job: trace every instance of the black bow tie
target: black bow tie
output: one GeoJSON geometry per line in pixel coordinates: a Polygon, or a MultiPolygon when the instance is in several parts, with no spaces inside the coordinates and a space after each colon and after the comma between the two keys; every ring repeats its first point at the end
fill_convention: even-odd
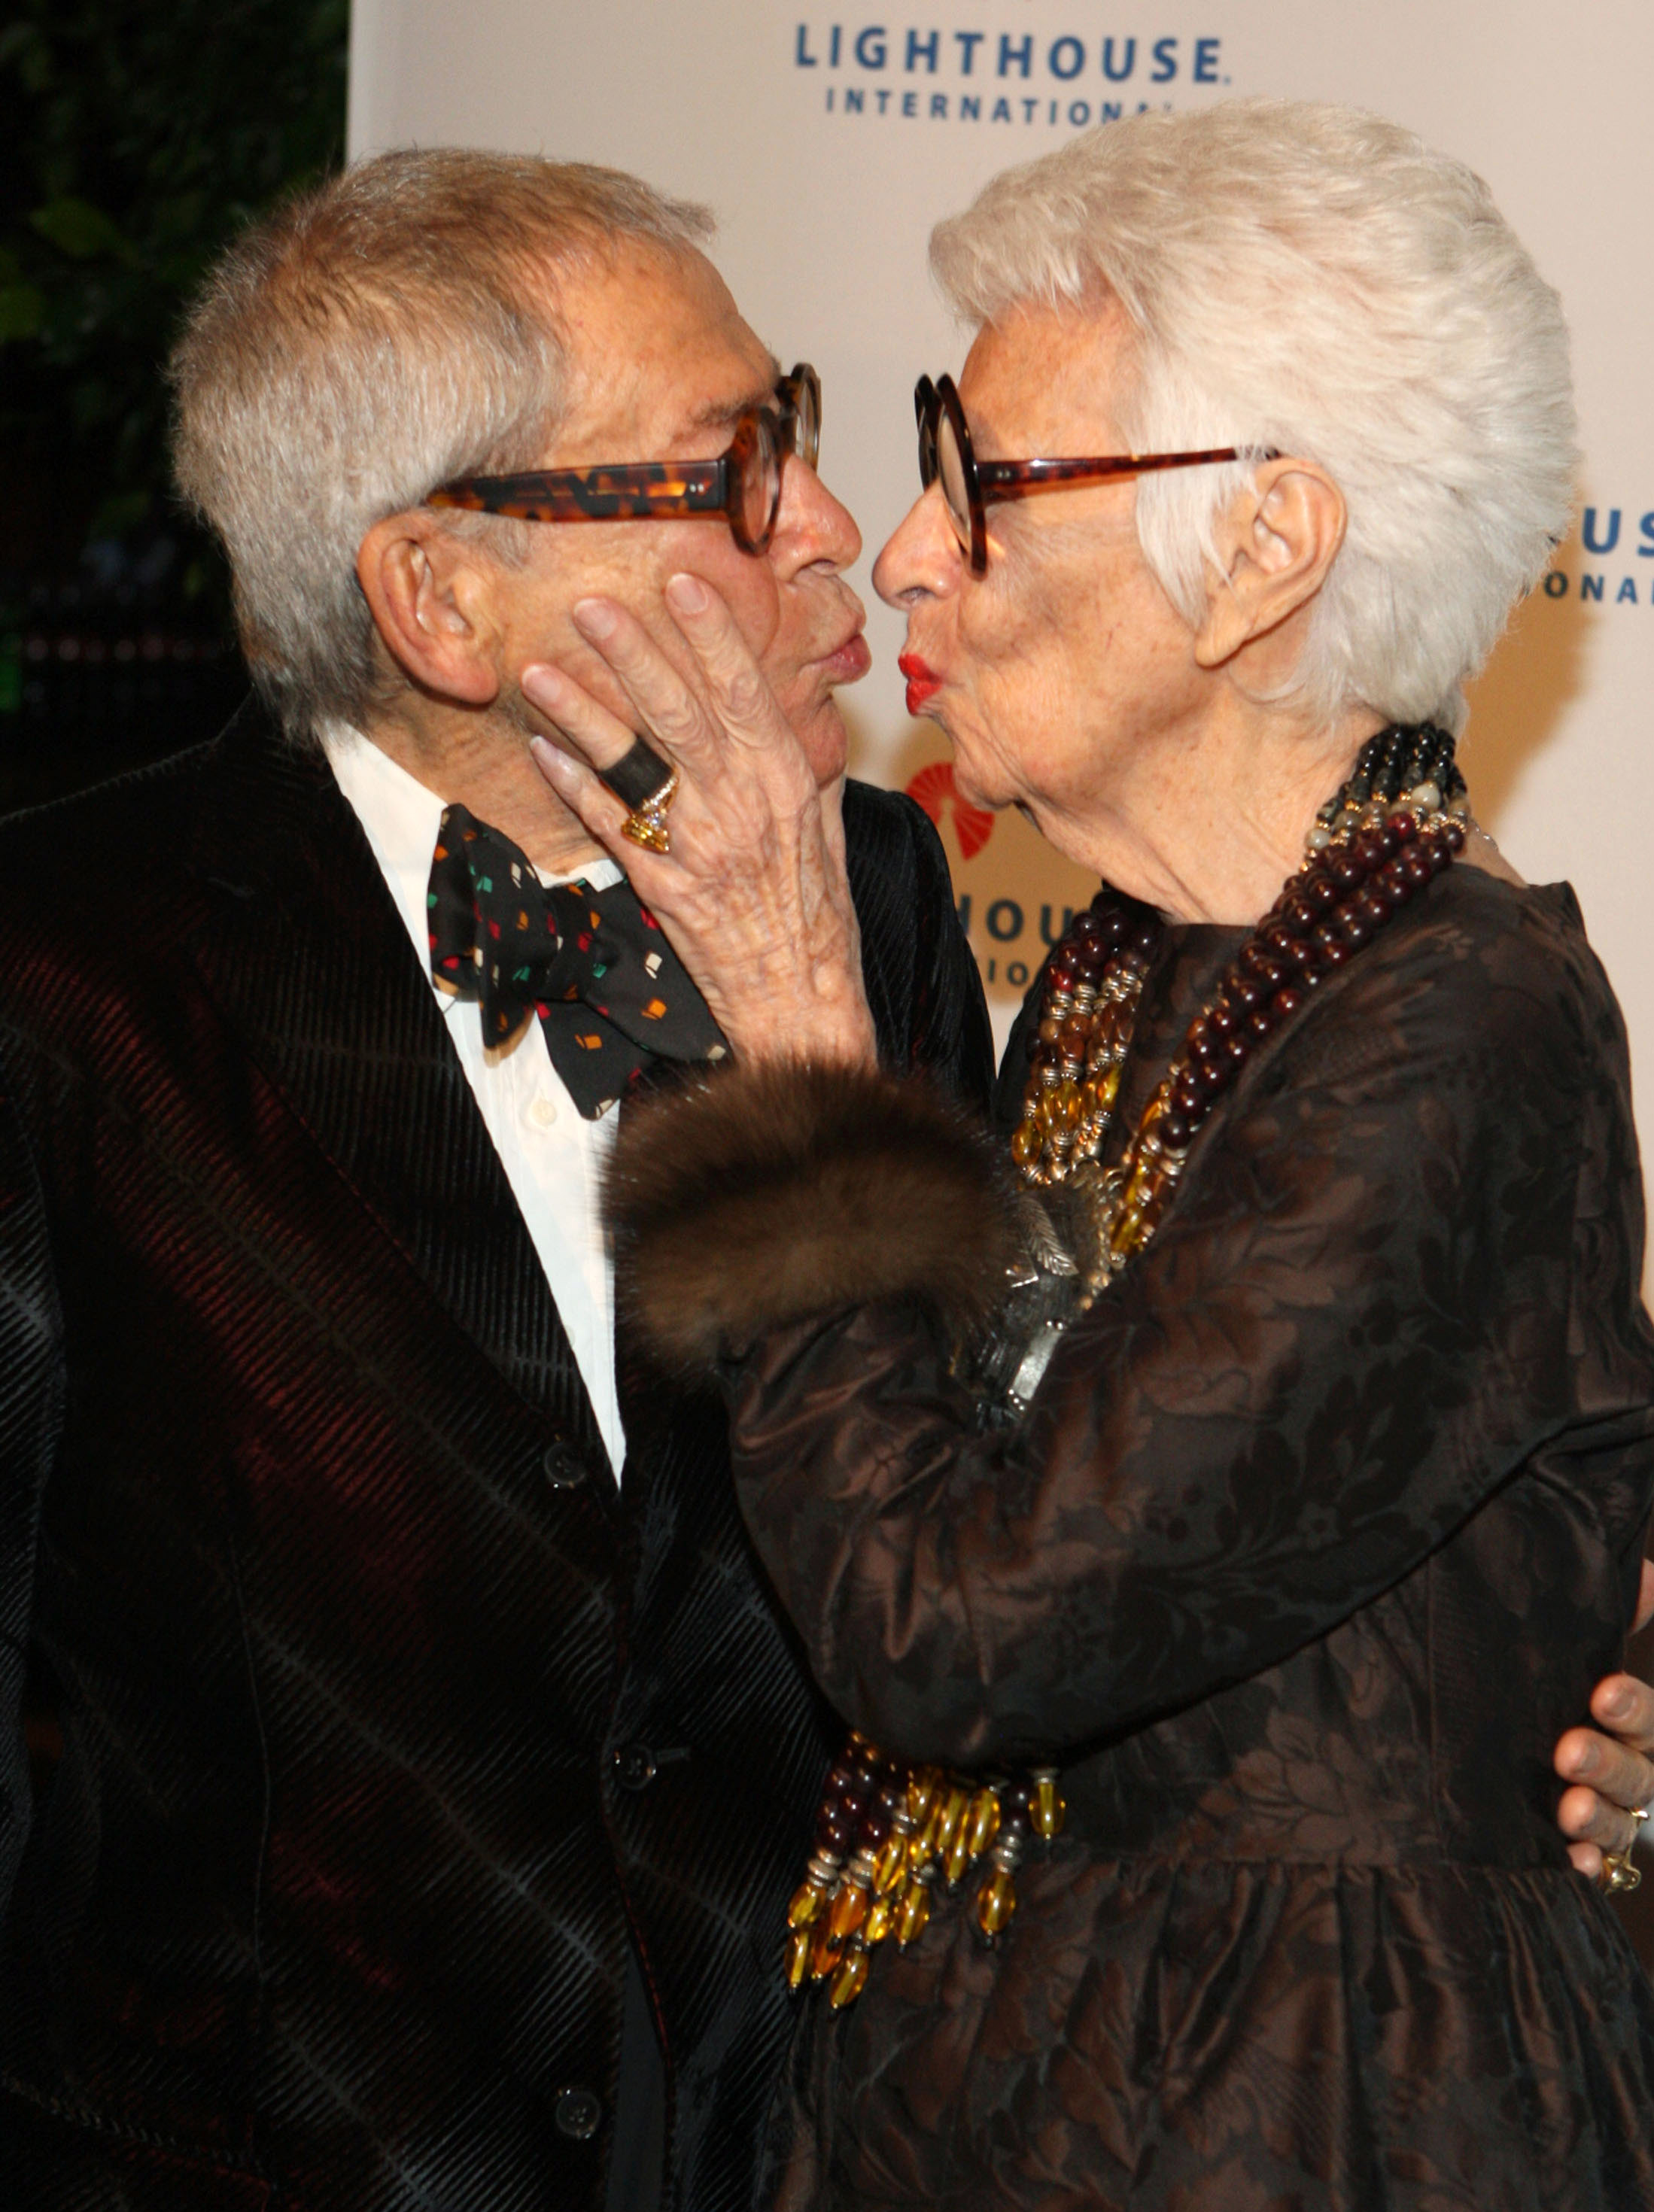
{"type": "Polygon", "coordinates": [[[444,809],[430,873],[428,896],[431,970],[437,986],[480,1006],[486,1043],[508,1046],[538,1014],[555,1066],[582,1115],[593,1119],[617,1099],[655,1057],[687,1060],[722,1058],[727,1048],[703,1000],[655,922],[624,879],[599,892],[582,883],[545,889],[520,848],[456,804],[444,809]]]}

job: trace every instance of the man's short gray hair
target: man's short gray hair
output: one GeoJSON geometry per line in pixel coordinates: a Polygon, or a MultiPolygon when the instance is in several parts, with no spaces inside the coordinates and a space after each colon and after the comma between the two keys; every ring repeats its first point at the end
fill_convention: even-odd
{"type": "MultiPolygon", "coordinates": [[[[207,282],[173,357],[176,471],[183,494],[222,538],[230,561],[242,647],[259,688],[295,738],[328,715],[361,723],[376,698],[371,618],[355,574],[357,550],[368,528],[453,477],[532,467],[555,426],[563,395],[564,349],[555,312],[556,270],[629,240],[678,254],[711,235],[711,217],[612,169],[462,149],[392,152],[354,167],[252,228],[226,254],[207,282]]],[[[455,514],[447,526],[483,531],[508,560],[527,526],[455,514]]]]}
{"type": "MultiPolygon", "coordinates": [[[[1383,118],[1341,106],[1254,100],[1115,121],[991,182],[968,211],[939,225],[932,237],[932,267],[954,309],[973,327],[1037,302],[1090,309],[1116,297],[1137,331],[1133,386],[1120,410],[1122,433],[1136,452],[1234,445],[1315,459],[1335,480],[1348,506],[1348,534],[1317,605],[1295,690],[1318,714],[1360,705],[1395,720],[1462,725],[1463,684],[1492,647],[1516,599],[1536,582],[1571,521],[1576,454],[1567,336],[1560,303],[1472,171],[1383,118]]],[[[1199,619],[1213,524],[1251,464],[1140,479],[1135,515],[1145,556],[1185,619],[1199,619]]]]}

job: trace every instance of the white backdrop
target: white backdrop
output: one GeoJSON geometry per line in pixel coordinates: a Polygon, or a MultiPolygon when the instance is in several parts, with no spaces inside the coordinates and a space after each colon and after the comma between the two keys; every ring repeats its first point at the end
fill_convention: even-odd
{"type": "MultiPolygon", "coordinates": [[[[1580,526],[1475,685],[1463,763],[1478,811],[1530,879],[1572,878],[1632,1029],[1645,1155],[1654,1160],[1654,951],[1649,845],[1654,832],[1654,415],[1644,396],[1654,336],[1654,268],[1645,240],[1654,191],[1648,100],[1654,82],[1654,7],[1641,0],[355,0],[349,130],[353,155],[408,143],[484,144],[612,163],[714,207],[721,222],[717,257],[746,316],[783,360],[813,359],[827,391],[822,472],[855,512],[873,551],[917,490],[909,392],[919,370],[958,367],[962,349],[924,270],[927,232],[999,167],[1045,150],[1109,114],[1259,92],[1346,100],[1384,111],[1476,167],[1564,299],[1572,328],[1584,450],[1580,526]]],[[[1000,1034],[1064,905],[1093,886],[1049,855],[1016,817],[955,821],[939,734],[906,718],[895,662],[902,626],[874,601],[869,627],[875,672],[849,700],[858,774],[915,790],[939,815],[1000,1034]]]]}

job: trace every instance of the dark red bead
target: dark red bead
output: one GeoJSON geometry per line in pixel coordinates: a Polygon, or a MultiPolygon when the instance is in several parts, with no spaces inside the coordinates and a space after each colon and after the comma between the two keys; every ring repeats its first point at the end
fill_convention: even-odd
{"type": "Polygon", "coordinates": [[[1173,1104],[1186,1115],[1195,1114],[1202,1105],[1206,1094],[1204,1085],[1192,1068],[1181,1073],[1174,1085],[1171,1095],[1173,1104]]]}
{"type": "Polygon", "coordinates": [[[1422,847],[1415,844],[1401,856],[1396,864],[1403,872],[1410,885],[1416,890],[1430,880],[1434,872],[1429,858],[1422,847]]]}
{"type": "Polygon", "coordinates": [[[1276,1025],[1276,1018],[1268,1006],[1265,1005],[1253,1011],[1248,1018],[1248,1027],[1255,1037],[1260,1040],[1268,1036],[1276,1025]]]}
{"type": "Polygon", "coordinates": [[[1156,1126],[1156,1133],[1162,1145],[1170,1151],[1180,1152],[1187,1146],[1193,1136],[1193,1127],[1188,1116],[1174,1106],[1162,1115],[1156,1126]]]}
{"type": "Polygon", "coordinates": [[[1213,1033],[1219,1036],[1231,1036],[1238,1024],[1238,1017],[1234,1007],[1225,1000],[1219,998],[1208,1010],[1207,1018],[1213,1033]]]}
{"type": "Polygon", "coordinates": [[[1353,856],[1368,873],[1379,868],[1389,855],[1385,850],[1380,833],[1368,830],[1354,841],[1353,856]]]}
{"type": "Polygon", "coordinates": [[[1085,909],[1076,916],[1069,934],[1075,943],[1089,945],[1103,944],[1104,936],[1103,926],[1094,913],[1085,909]]]}
{"type": "Polygon", "coordinates": [[[1452,852],[1456,854],[1462,850],[1465,842],[1465,834],[1462,825],[1456,821],[1450,821],[1442,834],[1446,843],[1452,852]]]}
{"type": "Polygon", "coordinates": [[[1358,903],[1348,902],[1336,910],[1335,918],[1339,933],[1347,945],[1358,947],[1366,943],[1373,934],[1374,924],[1358,903]]]}
{"type": "Polygon", "coordinates": [[[1402,846],[1411,842],[1418,835],[1418,825],[1415,817],[1409,811],[1402,811],[1389,817],[1387,825],[1402,846]]]}
{"type": "Polygon", "coordinates": [[[860,1824],[859,1842],[875,1850],[888,1836],[891,1825],[891,1816],[876,1800],[867,1807],[860,1824]]]}
{"type": "Polygon", "coordinates": [[[1341,937],[1335,934],[1330,942],[1318,948],[1323,967],[1330,969],[1341,966],[1350,956],[1350,948],[1341,937]]]}
{"type": "Polygon", "coordinates": [[[1295,938],[1301,939],[1308,934],[1313,927],[1317,916],[1316,908],[1300,894],[1287,902],[1283,911],[1283,924],[1295,938]]]}
{"type": "Polygon", "coordinates": [[[1046,975],[1047,988],[1054,992],[1072,990],[1074,980],[1074,970],[1068,960],[1060,956],[1048,968],[1046,975]]]}
{"type": "Polygon", "coordinates": [[[1207,1095],[1215,1097],[1229,1084],[1236,1072],[1236,1063],[1226,1053],[1223,1057],[1202,1061],[1196,1065],[1201,1085],[1207,1095]]]}
{"type": "Polygon", "coordinates": [[[1133,933],[1129,940],[1133,949],[1147,957],[1152,954],[1159,943],[1161,932],[1158,924],[1146,920],[1133,933]]]}
{"type": "Polygon", "coordinates": [[[1311,910],[1312,915],[1323,915],[1337,903],[1339,893],[1329,874],[1319,866],[1304,872],[1298,880],[1298,896],[1311,910]]]}
{"type": "Polygon", "coordinates": [[[1300,940],[1304,932],[1293,930],[1281,923],[1278,923],[1267,932],[1262,940],[1264,946],[1272,956],[1289,967],[1297,965],[1300,940]]]}
{"type": "Polygon", "coordinates": [[[848,1762],[841,1761],[835,1764],[829,1771],[824,1784],[824,1800],[836,1802],[840,1799],[853,1783],[854,1769],[848,1762]]]}
{"type": "Polygon", "coordinates": [[[1414,886],[1402,860],[1398,858],[1389,860],[1377,877],[1373,888],[1382,890],[1396,906],[1403,903],[1411,896],[1414,886]]]}
{"type": "Polygon", "coordinates": [[[1333,883],[1342,891],[1348,891],[1364,882],[1367,871],[1353,849],[1347,849],[1334,854],[1327,862],[1328,872],[1333,883]]]}
{"type": "Polygon", "coordinates": [[[1324,959],[1331,954],[1335,947],[1342,945],[1336,918],[1330,918],[1317,924],[1311,941],[1319,957],[1324,959]]]}
{"type": "Polygon", "coordinates": [[[1287,985],[1277,991],[1271,1003],[1272,1011],[1280,1018],[1284,1019],[1294,1014],[1304,1002],[1304,994],[1301,989],[1287,985]]]}
{"type": "Polygon", "coordinates": [[[1249,1012],[1261,1003],[1265,994],[1261,986],[1252,976],[1239,969],[1232,969],[1225,976],[1223,987],[1225,995],[1231,1003],[1238,1008],[1249,1012]]]}

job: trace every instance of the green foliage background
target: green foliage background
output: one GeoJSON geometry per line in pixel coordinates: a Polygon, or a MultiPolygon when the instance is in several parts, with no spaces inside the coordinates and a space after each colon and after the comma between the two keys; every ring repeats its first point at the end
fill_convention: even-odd
{"type": "MultiPolygon", "coordinates": [[[[12,0],[0,38],[0,434],[9,458],[0,495],[9,540],[0,563],[40,574],[70,567],[88,540],[181,531],[167,472],[163,364],[184,303],[225,240],[285,191],[338,164],[343,154],[350,0],[12,0]]],[[[198,589],[211,584],[210,551],[192,538],[185,566],[198,589]]]]}

